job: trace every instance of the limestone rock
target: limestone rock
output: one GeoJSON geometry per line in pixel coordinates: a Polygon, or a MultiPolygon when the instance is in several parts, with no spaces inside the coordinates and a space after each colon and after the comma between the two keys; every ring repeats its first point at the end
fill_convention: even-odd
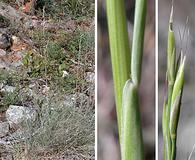
{"type": "Polygon", "coordinates": [[[36,118],[37,114],[35,109],[21,106],[10,105],[7,111],[6,112],[6,118],[11,128],[13,127],[13,128],[17,127],[20,128],[22,124],[23,123],[27,121],[31,121],[32,122],[36,120],[36,118]]]}
{"type": "Polygon", "coordinates": [[[9,123],[7,122],[0,122],[0,137],[2,137],[6,136],[9,131],[9,123]]]}

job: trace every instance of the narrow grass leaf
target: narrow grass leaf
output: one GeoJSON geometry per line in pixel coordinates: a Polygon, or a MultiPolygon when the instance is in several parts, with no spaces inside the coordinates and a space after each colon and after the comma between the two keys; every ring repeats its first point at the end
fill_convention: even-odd
{"type": "Polygon", "coordinates": [[[173,5],[172,7],[170,17],[169,23],[168,38],[167,56],[167,61],[168,77],[169,81],[167,82],[172,83],[174,83],[174,76],[175,78],[174,74],[175,76],[174,67],[172,66],[175,66],[175,41],[173,29],[173,5]]]}
{"type": "Polygon", "coordinates": [[[136,85],[130,80],[128,80],[125,85],[123,91],[123,96],[122,122],[121,126],[122,126],[121,144],[122,160],[143,160],[144,158],[143,154],[144,156],[142,137],[141,127],[140,116],[139,105],[138,94],[138,90],[136,85]]]}
{"type": "Polygon", "coordinates": [[[109,35],[110,47],[111,53],[112,67],[114,84],[115,94],[115,98],[117,110],[117,118],[119,131],[119,135],[120,135],[121,125],[120,127],[121,122],[121,118],[122,98],[122,91],[126,81],[130,78],[130,63],[131,59],[130,54],[130,47],[128,38],[128,34],[126,20],[125,11],[124,0],[106,0],[107,12],[108,23],[109,35]]]}
{"type": "Polygon", "coordinates": [[[185,56],[181,62],[181,64],[178,71],[175,82],[173,90],[172,100],[172,104],[173,104],[176,98],[180,93],[180,92],[182,89],[184,82],[184,73],[185,59],[186,59],[185,56]]]}
{"type": "Polygon", "coordinates": [[[141,76],[142,58],[143,53],[144,35],[145,27],[146,11],[147,1],[145,0],[136,0],[135,11],[134,29],[133,35],[132,50],[132,54],[131,69],[132,79],[134,83],[138,85],[140,81],[141,76]]]}

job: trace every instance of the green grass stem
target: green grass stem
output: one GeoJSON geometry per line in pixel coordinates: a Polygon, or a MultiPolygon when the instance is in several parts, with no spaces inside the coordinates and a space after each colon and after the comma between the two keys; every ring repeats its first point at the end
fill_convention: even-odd
{"type": "Polygon", "coordinates": [[[125,11],[124,0],[108,0],[106,1],[107,11],[108,24],[109,32],[109,36],[111,55],[112,66],[114,85],[115,93],[115,97],[117,114],[117,118],[119,131],[119,135],[120,135],[121,125],[121,118],[122,98],[122,93],[125,83],[130,77],[130,63],[131,59],[130,50],[130,43],[129,43],[127,27],[125,11]]]}
{"type": "Polygon", "coordinates": [[[136,0],[135,12],[134,27],[133,35],[132,48],[132,52],[131,69],[132,79],[135,84],[138,85],[139,85],[141,74],[142,60],[143,50],[144,36],[145,26],[146,12],[146,8],[147,4],[145,3],[148,1],[144,0],[136,0]]]}
{"type": "Polygon", "coordinates": [[[141,124],[139,106],[139,100],[138,89],[141,78],[142,57],[143,53],[144,35],[145,28],[146,10],[147,0],[136,0],[134,26],[132,47],[132,51],[130,54],[130,46],[128,38],[127,26],[125,13],[124,0],[107,0],[107,12],[108,20],[109,36],[110,44],[113,75],[115,91],[115,95],[117,111],[118,125],[121,148],[121,154],[122,160],[144,160],[143,142],[142,137],[141,124]]]}
{"type": "Polygon", "coordinates": [[[128,80],[125,85],[123,91],[123,106],[122,123],[121,148],[122,160],[143,160],[144,158],[144,153],[142,135],[141,124],[140,120],[139,101],[138,90],[137,85],[136,85],[130,80],[128,80]]]}

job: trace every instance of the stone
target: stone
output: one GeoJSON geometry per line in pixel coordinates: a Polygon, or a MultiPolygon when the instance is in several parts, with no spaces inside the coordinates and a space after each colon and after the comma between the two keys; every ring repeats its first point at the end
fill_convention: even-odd
{"type": "Polygon", "coordinates": [[[69,75],[69,73],[68,72],[64,70],[63,72],[62,70],[63,76],[62,74],[63,79],[64,77],[68,77],[69,75]]]}
{"type": "Polygon", "coordinates": [[[0,158],[3,160],[5,160],[1,157],[4,157],[1,155],[7,152],[6,147],[7,146],[3,143],[1,143],[1,138],[0,140],[0,158]]]}
{"type": "Polygon", "coordinates": [[[6,85],[6,86],[3,87],[1,91],[5,92],[12,93],[16,90],[16,87],[6,85]]]}
{"type": "Polygon", "coordinates": [[[6,55],[6,51],[2,49],[0,49],[0,57],[2,57],[6,55]]]}
{"type": "Polygon", "coordinates": [[[76,94],[67,95],[65,98],[65,104],[64,102],[65,106],[74,107],[79,107],[83,104],[86,104],[88,102],[89,98],[86,94],[82,93],[74,93],[76,94]]]}
{"type": "Polygon", "coordinates": [[[0,90],[3,89],[4,85],[4,83],[0,83],[0,90]]]}
{"type": "Polygon", "coordinates": [[[68,107],[70,107],[74,106],[75,101],[76,101],[74,96],[72,95],[66,95],[64,101],[64,105],[68,107]]]}
{"type": "Polygon", "coordinates": [[[89,95],[94,95],[95,93],[95,73],[91,72],[87,72],[86,75],[86,81],[91,84],[88,86],[87,93],[89,95]]]}
{"type": "Polygon", "coordinates": [[[46,85],[44,85],[42,92],[44,95],[50,94],[49,93],[50,89],[51,88],[46,85]]]}
{"type": "Polygon", "coordinates": [[[7,69],[8,67],[6,63],[0,59],[0,69],[7,69]]]}
{"type": "Polygon", "coordinates": [[[12,45],[12,40],[10,36],[6,34],[2,33],[4,34],[0,34],[0,49],[5,49],[5,50],[9,49],[12,45]]]}
{"type": "Polygon", "coordinates": [[[9,130],[9,123],[7,122],[0,122],[0,138],[6,136],[8,134],[9,130]]]}
{"type": "Polygon", "coordinates": [[[15,59],[15,60],[11,62],[11,64],[12,66],[18,68],[16,67],[22,66],[23,62],[22,64],[23,52],[19,51],[13,54],[13,55],[15,59]]]}
{"type": "Polygon", "coordinates": [[[22,124],[23,123],[27,121],[29,121],[34,122],[36,119],[37,113],[35,109],[27,107],[20,106],[10,105],[7,111],[6,112],[6,118],[11,128],[15,128],[16,127],[20,128],[22,124]]]}
{"type": "Polygon", "coordinates": [[[95,73],[91,72],[87,72],[86,75],[86,81],[90,83],[95,83],[95,73]]]}

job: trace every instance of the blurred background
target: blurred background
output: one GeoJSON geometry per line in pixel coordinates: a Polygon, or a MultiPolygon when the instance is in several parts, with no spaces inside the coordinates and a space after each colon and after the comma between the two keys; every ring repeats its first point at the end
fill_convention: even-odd
{"type": "MultiPolygon", "coordinates": [[[[187,58],[185,72],[185,80],[183,97],[180,117],[178,129],[177,157],[177,160],[183,160],[187,158],[192,150],[195,143],[195,85],[194,81],[195,77],[195,53],[194,55],[195,47],[195,15],[195,0],[174,0],[174,27],[175,37],[177,45],[177,51],[182,47],[185,52],[183,53],[187,55],[187,58]],[[189,36],[185,33],[185,38],[182,42],[180,39],[179,32],[184,33],[185,28],[189,28],[190,33],[189,36]],[[187,15],[189,18],[189,22],[186,26],[187,15]]],[[[163,148],[162,127],[161,123],[162,115],[163,101],[165,93],[165,83],[166,61],[167,35],[168,25],[169,16],[171,8],[171,0],[159,0],[159,22],[158,20],[159,26],[159,58],[158,62],[159,66],[159,160],[163,160],[162,154],[163,152],[163,148]]],[[[191,159],[191,160],[195,160],[195,153],[191,159]]]]}
{"type": "MultiPolygon", "coordinates": [[[[98,60],[98,75],[97,79],[98,85],[98,108],[97,106],[98,114],[98,160],[120,160],[120,156],[118,138],[117,124],[115,108],[114,94],[112,77],[110,56],[109,47],[107,28],[106,10],[105,4],[105,0],[98,0],[98,60]]],[[[155,39],[155,10],[154,6],[155,6],[154,0],[148,0],[148,7],[146,27],[145,34],[145,41],[143,61],[142,70],[142,77],[141,86],[139,91],[140,97],[140,107],[142,119],[143,133],[144,142],[145,148],[145,154],[146,160],[153,160],[155,156],[155,82],[155,45],[154,47],[155,39]]],[[[132,40],[133,24],[134,14],[135,0],[125,0],[126,5],[126,13],[128,21],[129,36],[132,40]]]]}

